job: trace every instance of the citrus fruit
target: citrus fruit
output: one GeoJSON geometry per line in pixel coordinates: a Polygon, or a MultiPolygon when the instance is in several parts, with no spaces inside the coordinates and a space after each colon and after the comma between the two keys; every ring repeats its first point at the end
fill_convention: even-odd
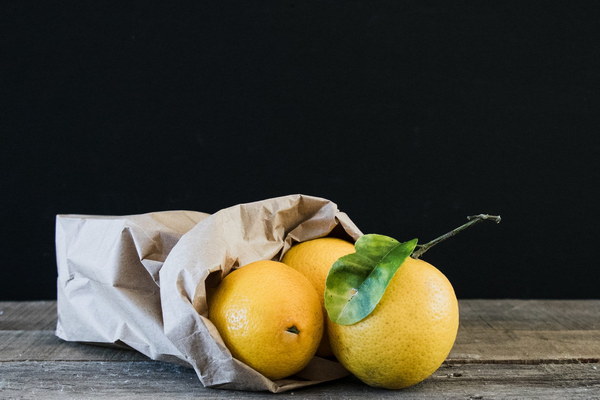
{"type": "MultiPolygon", "coordinates": [[[[306,241],[297,244],[291,247],[284,255],[282,262],[297,270],[307,277],[317,291],[322,307],[324,302],[324,293],[327,276],[332,265],[339,258],[355,251],[354,244],[338,238],[325,237],[306,241]]],[[[329,343],[327,332],[325,331],[321,342],[317,350],[317,355],[324,357],[328,357],[332,355],[329,343]]],[[[324,319],[326,317],[326,313],[323,306],[324,319]]]]}
{"type": "Polygon", "coordinates": [[[449,353],[455,341],[459,323],[458,303],[453,289],[449,281],[438,269],[424,261],[408,257],[393,276],[379,303],[367,317],[353,325],[339,325],[328,319],[328,332],[333,352],[343,366],[364,382],[372,386],[393,389],[408,387],[424,380],[437,370],[449,353]]]}
{"type": "Polygon", "coordinates": [[[232,272],[225,277],[211,296],[208,304],[209,316],[233,356],[273,380],[290,376],[304,368],[315,354],[323,332],[323,315],[319,297],[308,279],[292,268],[280,262],[272,261],[259,261],[246,265],[232,272]]]}

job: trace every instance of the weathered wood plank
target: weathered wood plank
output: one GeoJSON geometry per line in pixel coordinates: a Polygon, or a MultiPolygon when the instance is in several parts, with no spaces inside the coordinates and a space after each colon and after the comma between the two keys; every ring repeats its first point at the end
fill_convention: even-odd
{"type": "Polygon", "coordinates": [[[533,363],[556,362],[600,362],[600,300],[467,300],[460,303],[461,317],[460,328],[456,343],[449,357],[449,362],[510,362],[533,363]]]}
{"type": "Polygon", "coordinates": [[[5,361],[77,361],[148,361],[147,357],[133,350],[118,349],[63,341],[54,335],[54,331],[0,331],[0,362],[5,361]]]}
{"type": "MultiPolygon", "coordinates": [[[[600,300],[489,300],[468,299],[459,301],[461,314],[461,327],[466,330],[485,326],[496,329],[553,330],[600,330],[600,300]]],[[[56,301],[15,302],[5,301],[0,303],[0,330],[54,330],[56,323],[56,301]]]]}
{"type": "MultiPolygon", "coordinates": [[[[561,362],[597,362],[600,358],[600,300],[581,301],[574,300],[462,300],[461,305],[461,325],[457,340],[448,360],[454,363],[484,363],[503,362],[526,363],[561,362]]],[[[56,315],[55,302],[0,302],[0,361],[34,360],[42,361],[57,360],[147,360],[144,356],[133,352],[65,342],[53,336],[56,315]],[[8,328],[24,328],[12,330],[8,328]]]]}
{"type": "Polygon", "coordinates": [[[4,301],[0,303],[0,331],[5,330],[51,330],[55,329],[57,320],[56,301],[38,301],[24,302],[4,301]]]}
{"type": "MultiPolygon", "coordinates": [[[[600,362],[600,331],[468,331],[458,335],[457,342],[448,358],[449,363],[501,363],[506,362],[531,364],[549,362],[557,363],[600,362]]],[[[134,351],[110,348],[64,341],[56,337],[53,331],[0,331],[0,361],[19,361],[23,360],[36,361],[77,361],[147,361],[146,357],[134,351]]]]}
{"type": "Polygon", "coordinates": [[[513,330],[479,329],[481,330],[460,330],[457,340],[448,358],[449,362],[458,363],[477,362],[481,363],[506,362],[517,362],[534,364],[548,362],[600,362],[600,330],[589,330],[585,331],[575,330],[553,331],[513,330]]]}
{"type": "MultiPolygon", "coordinates": [[[[0,390],[2,398],[37,399],[55,399],[106,398],[117,399],[142,398],[146,399],[237,398],[274,398],[271,394],[204,389],[191,369],[159,362],[147,361],[143,362],[51,362],[10,362],[0,363],[0,390]]],[[[337,398],[356,399],[367,397],[386,398],[424,399],[441,398],[478,399],[500,398],[587,399],[600,398],[600,366],[596,364],[512,365],[506,364],[466,364],[454,366],[444,366],[431,377],[419,385],[400,391],[393,391],[371,388],[351,377],[283,394],[279,396],[309,399],[337,398]]]]}
{"type": "Polygon", "coordinates": [[[497,330],[581,330],[600,330],[600,300],[513,300],[509,299],[495,300],[460,300],[461,326],[464,330],[476,329],[488,327],[497,330]]]}
{"type": "MultiPolygon", "coordinates": [[[[446,364],[423,383],[404,391],[388,391],[371,388],[351,378],[308,388],[283,395],[304,398],[361,398],[368,396],[383,398],[507,398],[571,398],[600,399],[600,300],[581,301],[577,300],[462,300],[461,305],[461,326],[456,344],[446,364]]],[[[138,352],[66,342],[55,337],[56,302],[0,302],[0,398],[38,399],[71,398],[137,398],[158,399],[273,397],[266,393],[230,392],[203,388],[193,370],[172,364],[151,361],[138,352]]]]}

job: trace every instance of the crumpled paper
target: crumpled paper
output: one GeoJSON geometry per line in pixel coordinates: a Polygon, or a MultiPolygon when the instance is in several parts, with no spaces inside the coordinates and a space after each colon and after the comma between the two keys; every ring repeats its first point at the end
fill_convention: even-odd
{"type": "Polygon", "coordinates": [[[279,259],[295,243],[325,236],[335,236],[354,241],[363,235],[345,213],[339,211],[336,204],[326,199],[298,194],[238,205],[223,209],[211,215],[192,211],[170,211],[124,216],[58,215],[56,221],[57,279],[57,306],[58,318],[56,335],[64,340],[130,347],[155,360],[171,362],[192,367],[204,386],[227,389],[280,392],[340,378],[349,374],[339,363],[315,356],[304,370],[289,378],[273,381],[233,357],[207,315],[206,288],[216,286],[231,270],[258,260],[279,259]]]}

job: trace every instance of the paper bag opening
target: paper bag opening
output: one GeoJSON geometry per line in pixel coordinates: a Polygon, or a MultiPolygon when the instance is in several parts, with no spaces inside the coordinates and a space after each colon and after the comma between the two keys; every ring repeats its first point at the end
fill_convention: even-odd
{"type": "Polygon", "coordinates": [[[298,194],[232,206],[212,214],[190,211],[169,211],[127,216],[58,215],[56,223],[56,240],[58,273],[57,288],[58,320],[56,334],[63,340],[112,344],[123,343],[153,359],[187,365],[194,368],[201,382],[208,387],[242,390],[264,390],[279,392],[339,378],[348,374],[337,362],[315,357],[301,373],[283,380],[272,381],[233,357],[208,318],[206,299],[206,285],[215,285],[234,268],[260,260],[279,259],[295,243],[326,236],[335,236],[354,241],[362,234],[345,213],[339,211],[336,204],[326,199],[298,194]]]}

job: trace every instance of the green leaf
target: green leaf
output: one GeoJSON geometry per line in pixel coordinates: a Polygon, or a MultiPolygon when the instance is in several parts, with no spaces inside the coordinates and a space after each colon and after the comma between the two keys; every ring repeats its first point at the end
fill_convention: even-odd
{"type": "Polygon", "coordinates": [[[379,302],[394,274],[416,247],[417,239],[402,243],[390,237],[376,234],[368,234],[360,237],[355,244],[356,252],[339,258],[333,265],[327,276],[325,294],[325,307],[329,317],[333,322],[343,325],[350,325],[360,321],[370,314],[379,302]]]}

